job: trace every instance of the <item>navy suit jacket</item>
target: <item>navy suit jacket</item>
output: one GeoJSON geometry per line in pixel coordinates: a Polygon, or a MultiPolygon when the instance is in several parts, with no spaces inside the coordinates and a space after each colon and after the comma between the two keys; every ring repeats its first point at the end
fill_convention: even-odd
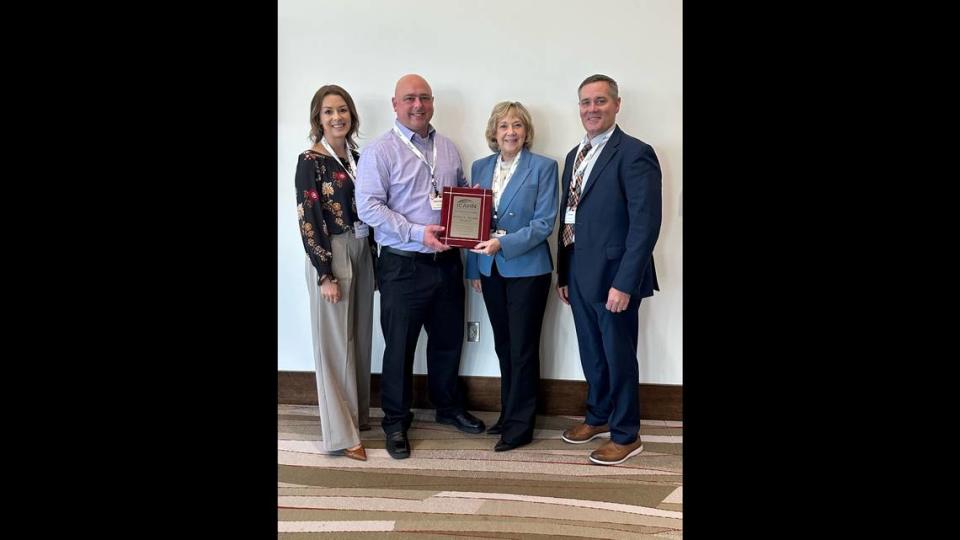
{"type": "MultiPolygon", "coordinates": [[[[547,240],[552,233],[557,214],[558,165],[555,160],[536,154],[524,149],[520,156],[520,162],[502,195],[498,207],[498,227],[508,233],[500,239],[501,248],[494,256],[480,255],[467,251],[466,279],[479,279],[480,275],[490,276],[494,258],[499,272],[503,277],[527,277],[548,274],[553,270],[552,258],[547,240]]],[[[501,154],[497,153],[475,161],[472,165],[471,182],[490,190],[495,166],[501,154]]]]}
{"type": "Polygon", "coordinates": [[[568,271],[574,272],[580,289],[587,300],[596,303],[606,303],[611,286],[637,299],[652,296],[654,290],[659,290],[652,253],[660,231],[662,204],[662,181],[659,163],[652,146],[626,134],[617,125],[593,167],[580,196],[575,221],[575,266],[570,269],[569,252],[562,244],[563,217],[566,211],[573,166],[578,147],[574,147],[566,157],[562,181],[562,198],[559,210],[558,237],[558,286],[568,286],[568,271]]]}

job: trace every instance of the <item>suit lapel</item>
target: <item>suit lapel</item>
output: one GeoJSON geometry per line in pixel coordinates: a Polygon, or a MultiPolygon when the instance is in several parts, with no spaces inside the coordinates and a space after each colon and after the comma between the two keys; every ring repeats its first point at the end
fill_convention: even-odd
{"type": "Polygon", "coordinates": [[[614,130],[593,167],[580,196],[581,202],[597,182],[597,180],[606,166],[617,152],[621,137],[621,129],[617,126],[614,130]]]}
{"type": "MultiPolygon", "coordinates": [[[[500,215],[507,209],[520,188],[526,180],[532,168],[531,165],[532,159],[528,152],[522,152],[519,157],[520,161],[517,168],[500,198],[500,203],[497,208],[500,215]]],[[[497,159],[500,159],[498,154],[497,159]]]]}
{"type": "Polygon", "coordinates": [[[479,172],[480,176],[479,182],[475,177],[474,179],[474,183],[485,189],[492,189],[492,177],[496,161],[499,155],[495,154],[484,162],[479,172]]]}
{"type": "Polygon", "coordinates": [[[565,161],[563,173],[561,180],[561,211],[566,208],[568,201],[570,185],[572,180],[572,165],[578,148],[574,147],[568,154],[565,161]]]}

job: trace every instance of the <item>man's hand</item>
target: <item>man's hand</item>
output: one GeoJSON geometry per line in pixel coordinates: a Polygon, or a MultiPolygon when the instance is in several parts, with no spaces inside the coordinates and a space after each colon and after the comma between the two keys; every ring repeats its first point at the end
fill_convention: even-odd
{"type": "Polygon", "coordinates": [[[618,313],[626,310],[630,300],[630,294],[625,293],[611,287],[608,294],[608,299],[605,308],[614,313],[618,313]]]}
{"type": "Polygon", "coordinates": [[[451,249],[451,246],[444,245],[439,239],[439,235],[446,229],[442,226],[438,225],[426,225],[423,232],[423,244],[428,247],[438,252],[442,252],[451,249]]]}
{"type": "Polygon", "coordinates": [[[559,297],[562,302],[569,305],[568,290],[568,286],[557,286],[557,292],[559,297]]]}
{"type": "Polygon", "coordinates": [[[492,238],[488,240],[477,244],[470,250],[471,252],[491,256],[497,253],[500,249],[500,243],[498,238],[492,238]]]}

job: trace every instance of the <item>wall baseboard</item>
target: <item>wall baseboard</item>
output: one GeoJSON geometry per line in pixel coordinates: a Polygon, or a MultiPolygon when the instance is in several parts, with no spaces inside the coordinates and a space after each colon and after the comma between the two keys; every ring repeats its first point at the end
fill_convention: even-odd
{"type": "MultiPolygon", "coordinates": [[[[539,389],[538,414],[584,416],[587,386],[585,381],[541,379],[539,389]]],[[[682,420],[682,385],[639,384],[640,411],[642,419],[667,420],[682,420]]],[[[314,372],[288,371],[278,371],[278,403],[314,405],[318,404],[315,376],[314,372]]],[[[500,411],[500,377],[460,376],[461,382],[466,386],[467,408],[471,410],[500,411]]],[[[413,408],[434,408],[427,398],[427,375],[414,375],[413,386],[413,408]]],[[[371,406],[380,407],[380,374],[371,374],[371,406]]]]}

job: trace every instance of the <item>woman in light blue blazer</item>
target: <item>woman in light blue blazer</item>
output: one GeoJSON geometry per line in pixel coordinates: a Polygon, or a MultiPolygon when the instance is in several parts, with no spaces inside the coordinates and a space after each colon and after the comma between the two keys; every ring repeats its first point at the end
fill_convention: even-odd
{"type": "Polygon", "coordinates": [[[551,236],[557,216],[558,165],[557,161],[528,151],[534,139],[534,127],[529,112],[521,103],[505,101],[497,104],[490,115],[486,131],[488,146],[496,153],[472,163],[472,181],[480,187],[493,190],[494,207],[490,240],[479,243],[467,255],[466,275],[475,291],[482,293],[493,330],[501,374],[501,410],[499,419],[486,432],[501,435],[494,451],[507,451],[531,442],[535,423],[540,365],[539,350],[542,323],[550,287],[553,264],[547,239],[551,236]]]}

